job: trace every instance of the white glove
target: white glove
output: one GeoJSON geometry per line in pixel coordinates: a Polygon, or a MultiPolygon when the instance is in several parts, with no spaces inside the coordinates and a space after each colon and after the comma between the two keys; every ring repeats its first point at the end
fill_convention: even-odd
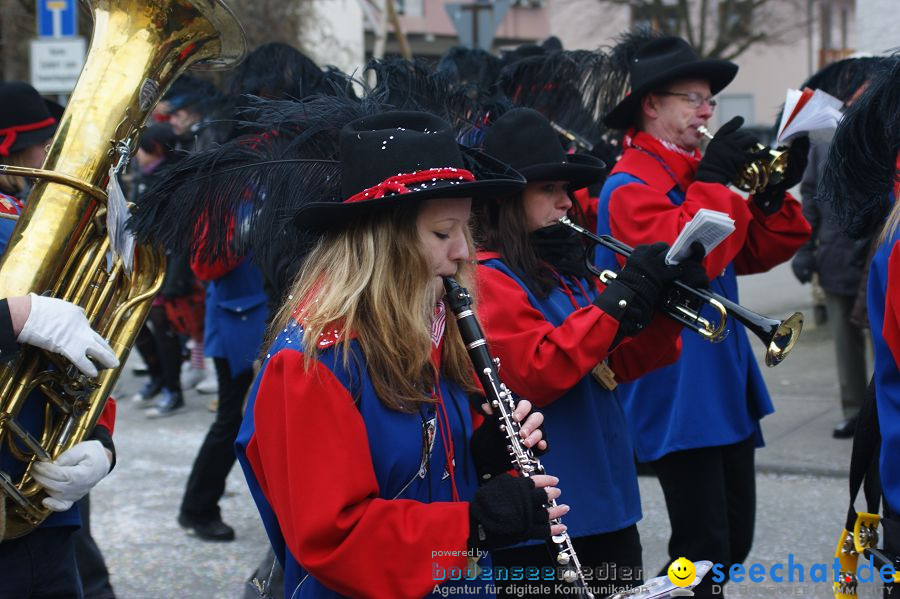
{"type": "Polygon", "coordinates": [[[32,468],[34,480],[44,487],[48,495],[42,502],[46,508],[59,512],[66,511],[77,501],[83,497],[101,480],[108,474],[111,464],[106,450],[99,441],[91,440],[78,443],[63,453],[53,462],[36,462],[32,468]]]}
{"type": "Polygon", "coordinates": [[[81,372],[90,377],[96,377],[99,371],[89,358],[95,359],[101,367],[110,368],[118,366],[119,362],[108,343],[92,329],[81,308],[68,302],[54,298],[41,296],[31,293],[31,306],[29,315],[17,339],[19,343],[27,344],[60,354],[72,362],[81,372]]]}

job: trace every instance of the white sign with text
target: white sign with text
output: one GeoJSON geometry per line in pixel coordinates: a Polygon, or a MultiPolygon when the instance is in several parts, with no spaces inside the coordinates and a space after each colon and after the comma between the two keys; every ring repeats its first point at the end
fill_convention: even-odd
{"type": "Polygon", "coordinates": [[[71,92],[74,88],[83,67],[86,48],[85,37],[69,37],[67,38],[45,38],[32,40],[30,61],[31,71],[31,83],[38,92],[44,94],[59,94],[71,92]]]}

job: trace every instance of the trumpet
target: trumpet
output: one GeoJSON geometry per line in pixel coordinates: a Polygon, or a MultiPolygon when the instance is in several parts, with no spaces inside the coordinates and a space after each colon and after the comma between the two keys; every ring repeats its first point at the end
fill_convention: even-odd
{"type": "MultiPolygon", "coordinates": [[[[803,313],[797,312],[783,320],[772,319],[756,313],[721,295],[708,290],[695,288],[676,280],[673,291],[665,298],[661,310],[665,315],[697,333],[712,343],[718,343],[728,335],[726,318],[730,315],[758,337],[766,347],[765,361],[767,366],[774,367],[784,360],[797,342],[803,325],[803,313]],[[709,305],[718,312],[717,320],[712,322],[699,314],[699,309],[693,306],[709,305]]],[[[558,222],[577,231],[592,242],[625,257],[631,254],[633,248],[608,235],[597,235],[563,216],[558,222]]],[[[588,261],[588,269],[605,283],[616,278],[616,274],[609,270],[600,271],[588,261]]]]}
{"type": "MultiPolygon", "coordinates": [[[[745,165],[733,182],[737,188],[750,193],[756,193],[771,185],[777,184],[783,179],[788,161],[788,147],[771,148],[757,142],[752,151],[756,153],[766,152],[766,157],[752,160],[745,165]]],[[[699,126],[698,131],[708,139],[712,140],[713,134],[704,126],[699,126]]]]}

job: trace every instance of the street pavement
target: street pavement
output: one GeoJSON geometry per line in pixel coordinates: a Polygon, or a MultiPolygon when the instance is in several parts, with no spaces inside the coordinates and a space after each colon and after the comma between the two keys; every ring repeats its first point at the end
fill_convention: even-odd
{"type": "MultiPolygon", "coordinates": [[[[187,410],[162,420],[151,420],[128,399],[144,381],[125,368],[117,389],[118,409],[115,437],[118,450],[118,467],[92,494],[93,533],[106,558],[118,597],[148,599],[175,597],[236,598],[242,595],[245,582],[264,555],[268,544],[239,468],[233,468],[221,506],[224,520],[236,529],[237,540],[230,543],[208,543],[186,535],[176,522],[179,503],[191,465],[213,416],[205,407],[209,397],[187,392],[187,410]]],[[[799,343],[787,360],[775,368],[761,367],[778,412],[763,420],[767,446],[758,451],[758,515],[754,548],[747,563],[786,563],[790,553],[800,563],[829,562],[846,512],[847,492],[846,472],[852,443],[831,438],[831,430],[841,418],[832,344],[827,328],[816,328],[812,322],[809,286],[799,286],[786,264],[769,273],[741,278],[742,305],[779,319],[799,309],[809,317],[799,343]]],[[[669,531],[665,505],[656,479],[644,475],[640,478],[644,512],[640,527],[646,569],[651,576],[664,564],[669,531]]],[[[729,586],[728,596],[774,596],[788,591],[812,596],[828,590],[828,585],[784,586],[774,590],[747,584],[729,586]]],[[[763,345],[753,338],[755,354],[762,361],[763,345]]],[[[328,481],[308,481],[313,489],[328,481]]]]}

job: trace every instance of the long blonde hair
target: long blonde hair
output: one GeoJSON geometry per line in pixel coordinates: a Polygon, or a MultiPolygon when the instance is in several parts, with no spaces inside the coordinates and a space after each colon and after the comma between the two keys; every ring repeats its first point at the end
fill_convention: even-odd
{"type": "MultiPolygon", "coordinates": [[[[377,397],[389,408],[405,412],[416,411],[419,403],[433,401],[429,394],[436,377],[431,360],[432,346],[431,332],[435,306],[431,290],[432,274],[422,251],[416,225],[417,208],[402,207],[386,210],[366,219],[358,219],[323,237],[310,252],[292,286],[287,300],[277,313],[269,335],[270,341],[296,317],[304,328],[303,346],[307,369],[320,352],[316,342],[324,331],[341,330],[338,346],[346,367],[350,357],[351,332],[361,348],[377,397]]],[[[448,313],[442,348],[441,374],[457,383],[470,393],[476,391],[471,365],[453,316],[448,313]]],[[[472,265],[463,264],[457,276],[460,284],[472,288],[472,265]]],[[[474,256],[474,249],[467,231],[469,249],[474,256]]]]}
{"type": "Polygon", "coordinates": [[[879,245],[892,237],[897,228],[900,223],[900,197],[894,199],[894,203],[888,215],[878,238],[877,243],[879,245]]]}

